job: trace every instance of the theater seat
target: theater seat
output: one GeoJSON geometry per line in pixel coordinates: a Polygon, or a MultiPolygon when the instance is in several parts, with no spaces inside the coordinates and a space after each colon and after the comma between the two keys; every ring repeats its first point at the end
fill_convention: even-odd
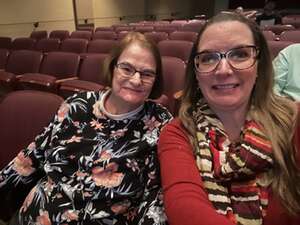
{"type": "Polygon", "coordinates": [[[42,59],[43,56],[41,52],[28,50],[17,50],[19,51],[15,51],[11,52],[8,58],[4,71],[0,71],[0,87],[6,91],[7,92],[15,89],[16,76],[19,75],[27,73],[35,73],[39,71],[40,66],[42,59]]]}
{"type": "Polygon", "coordinates": [[[50,32],[49,37],[50,38],[56,38],[61,40],[59,41],[62,41],[67,38],[69,38],[70,35],[68,30],[54,30],[50,32]]]}
{"type": "Polygon", "coordinates": [[[0,167],[1,169],[21,150],[33,141],[35,136],[49,123],[63,100],[61,97],[51,93],[28,90],[24,90],[22,91],[17,91],[9,93],[0,103],[0,144],[1,145],[0,152],[0,167]]]}
{"type": "Polygon", "coordinates": [[[281,41],[267,41],[269,49],[270,50],[272,59],[274,59],[278,54],[281,50],[292,44],[293,44],[293,42],[287,41],[283,41],[279,40],[281,41]]]}
{"type": "Polygon", "coordinates": [[[196,32],[188,31],[176,31],[172,33],[171,33],[169,37],[170,40],[179,40],[190,41],[194,43],[196,41],[197,37],[198,34],[196,32]]]}
{"type": "Polygon", "coordinates": [[[105,87],[103,74],[102,71],[103,62],[106,56],[105,54],[91,54],[93,55],[88,55],[84,58],[78,75],[78,79],[74,80],[68,80],[60,83],[59,91],[59,95],[64,96],[62,97],[66,98],[72,95],[77,92],[84,91],[99,91],[103,89],[105,87]]]}
{"type": "Polygon", "coordinates": [[[74,53],[60,52],[50,52],[45,56],[40,68],[40,73],[28,73],[21,76],[18,80],[18,84],[24,89],[35,89],[39,90],[56,92],[60,82],[64,79],[73,79],[76,77],[79,66],[80,59],[79,55],[74,53]]]}
{"type": "Polygon", "coordinates": [[[60,41],[59,39],[51,38],[46,38],[39,40],[36,44],[35,49],[44,53],[55,51],[58,51],[60,47],[60,41]]]}
{"type": "Polygon", "coordinates": [[[11,46],[11,50],[33,50],[36,42],[36,40],[32,38],[24,37],[18,37],[20,38],[16,38],[12,41],[11,46]]]}
{"type": "Polygon", "coordinates": [[[4,70],[7,60],[9,53],[8,49],[1,49],[0,47],[0,71],[3,70],[4,70]]]}
{"type": "Polygon", "coordinates": [[[84,53],[86,52],[88,43],[88,40],[84,39],[77,39],[69,38],[64,40],[63,40],[60,47],[60,51],[67,52],[78,53],[76,54],[84,53]]]}
{"type": "Polygon", "coordinates": [[[193,42],[188,41],[176,40],[163,40],[165,41],[161,41],[158,43],[158,47],[161,55],[163,56],[167,56],[176,57],[182,59],[186,64],[188,60],[193,46],[193,42]]]}
{"type": "Polygon", "coordinates": [[[163,40],[167,40],[168,38],[168,33],[164,32],[147,32],[143,34],[145,35],[145,36],[150,39],[156,43],[158,43],[163,40]]]}
{"type": "Polygon", "coordinates": [[[0,39],[0,49],[9,49],[11,48],[12,38],[10,37],[5,37],[1,36],[0,39]]]}
{"type": "Polygon", "coordinates": [[[42,30],[38,31],[32,31],[30,37],[31,38],[36,40],[37,41],[42,39],[47,38],[48,34],[46,30],[42,30]]]}
{"type": "MultiPolygon", "coordinates": [[[[29,91],[17,91],[7,94],[5,97],[0,103],[0,147],[0,170],[6,165],[23,149],[34,140],[35,136],[41,132],[46,125],[50,122],[63,100],[60,96],[45,92],[29,91]]],[[[1,218],[9,219],[20,206],[31,187],[27,185],[24,189],[19,189],[15,192],[11,186],[8,190],[2,190],[5,194],[1,193],[2,197],[0,207],[0,212],[1,218]]]]}
{"type": "Polygon", "coordinates": [[[163,94],[167,96],[168,98],[168,102],[167,107],[174,116],[176,116],[178,112],[178,105],[176,105],[176,99],[174,98],[174,94],[179,91],[183,89],[185,81],[186,68],[186,64],[181,59],[173,57],[163,56],[162,57],[163,79],[164,86],[163,90],[163,94]]]}

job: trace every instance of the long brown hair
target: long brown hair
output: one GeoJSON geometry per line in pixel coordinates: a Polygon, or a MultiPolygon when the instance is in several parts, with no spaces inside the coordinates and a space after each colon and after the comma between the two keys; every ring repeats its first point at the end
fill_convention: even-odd
{"type": "Polygon", "coordinates": [[[179,113],[179,117],[182,123],[189,133],[191,144],[195,147],[195,125],[191,118],[190,110],[203,95],[199,89],[194,68],[194,56],[197,51],[197,47],[203,33],[210,25],[217,23],[229,21],[237,21],[246,25],[250,29],[254,39],[255,44],[260,50],[257,71],[258,76],[252,92],[250,101],[252,118],[262,126],[272,142],[274,161],[275,161],[272,176],[272,187],[273,191],[280,198],[282,203],[291,214],[295,214],[300,213],[300,172],[296,160],[296,148],[293,141],[293,137],[296,129],[297,119],[297,108],[295,103],[285,98],[275,95],[273,91],[274,75],[270,54],[267,43],[260,29],[257,24],[241,15],[233,13],[220,13],[208,21],[200,30],[189,60],[187,68],[187,78],[181,101],[179,113]]]}

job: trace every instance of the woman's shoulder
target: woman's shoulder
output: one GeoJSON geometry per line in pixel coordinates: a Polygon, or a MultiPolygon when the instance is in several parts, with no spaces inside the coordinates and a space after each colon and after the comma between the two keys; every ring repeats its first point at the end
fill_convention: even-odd
{"type": "Polygon", "coordinates": [[[179,118],[174,118],[170,123],[166,124],[162,131],[161,136],[162,139],[166,138],[166,139],[170,138],[177,139],[183,139],[188,141],[188,134],[181,121],[179,118]]]}
{"type": "Polygon", "coordinates": [[[152,115],[150,116],[159,117],[163,119],[169,121],[173,119],[173,117],[172,115],[166,107],[153,101],[149,100],[147,101],[146,101],[144,106],[145,108],[146,113],[152,115]]]}
{"type": "Polygon", "coordinates": [[[103,91],[98,92],[94,91],[88,91],[84,92],[80,92],[73,95],[67,98],[63,104],[63,105],[69,109],[70,115],[71,116],[80,115],[82,114],[87,115],[91,112],[93,111],[94,106],[101,98],[105,92],[103,91]]]}

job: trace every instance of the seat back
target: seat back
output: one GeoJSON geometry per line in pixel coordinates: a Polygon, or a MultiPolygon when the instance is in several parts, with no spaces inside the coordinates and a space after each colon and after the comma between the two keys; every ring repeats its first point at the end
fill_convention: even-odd
{"type": "Polygon", "coordinates": [[[87,53],[95,53],[108,54],[114,46],[115,47],[118,43],[118,41],[114,40],[96,39],[98,40],[93,40],[89,42],[88,47],[87,53]]]}
{"type": "Polygon", "coordinates": [[[33,141],[35,136],[42,131],[43,127],[47,126],[50,121],[59,107],[63,100],[60,96],[55,95],[51,93],[34,91],[17,91],[7,94],[6,96],[0,103],[0,143],[1,147],[0,154],[0,169],[15,157],[19,151],[20,151],[33,141]]]}
{"type": "Polygon", "coordinates": [[[285,24],[287,25],[277,24],[275,25],[268,25],[263,28],[265,30],[270,30],[276,34],[274,35],[279,35],[283,32],[289,30],[295,30],[295,27],[291,25],[285,24]]]}
{"type": "Polygon", "coordinates": [[[178,30],[178,25],[174,24],[173,25],[169,24],[163,25],[165,24],[155,24],[154,26],[154,30],[157,32],[165,32],[169,34],[177,30],[178,30]]]}
{"type": "Polygon", "coordinates": [[[167,40],[168,38],[168,33],[164,32],[145,32],[144,35],[155,42],[156,43],[158,43],[163,40],[167,40]]]}
{"type": "Polygon", "coordinates": [[[124,31],[129,31],[127,32],[132,31],[134,30],[134,27],[130,26],[115,26],[115,32],[118,33],[124,31]]]}
{"type": "Polygon", "coordinates": [[[135,31],[138,32],[143,33],[147,32],[151,32],[154,31],[154,27],[153,26],[149,26],[139,25],[137,26],[135,26],[135,31]]]}
{"type": "Polygon", "coordinates": [[[130,32],[128,31],[122,31],[118,33],[117,34],[117,40],[120,41],[130,32]]]}
{"type": "Polygon", "coordinates": [[[9,53],[10,52],[6,49],[1,49],[0,47],[0,70],[5,68],[9,53]]]}
{"type": "Polygon", "coordinates": [[[114,27],[97,27],[95,30],[95,32],[102,31],[114,31],[114,27]]]}
{"type": "Polygon", "coordinates": [[[183,25],[187,24],[189,22],[186,20],[180,20],[174,19],[176,20],[171,21],[171,24],[178,24],[182,26],[183,25]]]}
{"type": "Polygon", "coordinates": [[[30,37],[31,38],[36,40],[37,41],[41,39],[47,38],[48,34],[46,30],[43,30],[39,31],[32,31],[30,37]]]}
{"type": "Polygon", "coordinates": [[[107,55],[103,54],[95,54],[91,55],[88,55],[84,58],[80,68],[79,76],[78,74],[80,80],[82,80],[94,82],[99,84],[104,85],[103,68],[103,64],[104,60],[107,55]]]}
{"type": "Polygon", "coordinates": [[[46,38],[39,40],[36,44],[35,49],[38,51],[45,52],[58,51],[60,47],[60,41],[59,39],[51,38],[46,38]]]}
{"type": "Polygon", "coordinates": [[[5,71],[18,75],[26,73],[35,73],[39,71],[40,66],[43,56],[41,52],[29,50],[17,50],[19,51],[14,51],[10,53],[5,69],[5,71]]]}
{"type": "Polygon", "coordinates": [[[286,31],[282,33],[281,34],[279,38],[280,40],[285,41],[290,41],[296,43],[300,43],[300,30],[289,30],[291,31],[286,31]]]}
{"type": "Polygon", "coordinates": [[[194,43],[195,43],[198,34],[196,32],[188,31],[176,31],[174,32],[169,35],[169,39],[172,40],[179,40],[190,41],[194,43]]]}
{"type": "Polygon", "coordinates": [[[176,57],[181,59],[185,62],[187,63],[188,60],[193,46],[193,42],[188,41],[176,40],[165,40],[158,43],[158,47],[161,55],[164,56],[169,56],[176,57]]]}
{"type": "Polygon", "coordinates": [[[276,36],[274,32],[270,30],[263,30],[262,32],[266,40],[274,41],[276,38],[276,36]]]}
{"type": "Polygon", "coordinates": [[[50,38],[56,38],[61,40],[62,41],[67,38],[69,38],[70,35],[68,30],[54,30],[50,32],[49,37],[50,38]]]}
{"type": "Polygon", "coordinates": [[[198,33],[204,24],[204,22],[192,22],[185,24],[177,30],[182,31],[189,31],[196,32],[198,33]]]}
{"type": "Polygon", "coordinates": [[[117,36],[116,32],[112,31],[98,31],[94,33],[93,38],[94,39],[103,39],[116,40],[117,38],[117,36]]]}
{"type": "Polygon", "coordinates": [[[61,79],[76,76],[77,74],[78,69],[80,60],[80,56],[78,54],[65,52],[49,52],[44,58],[44,59],[41,65],[40,72],[40,73],[54,76],[58,79],[61,79]]]}
{"type": "Polygon", "coordinates": [[[10,49],[11,47],[12,40],[11,37],[0,37],[0,49],[10,49]]]}
{"type": "Polygon", "coordinates": [[[82,39],[91,40],[92,36],[92,31],[83,31],[75,30],[77,31],[73,31],[70,36],[70,38],[82,39]]]}
{"type": "Polygon", "coordinates": [[[168,108],[173,115],[177,115],[177,109],[175,104],[176,104],[174,96],[175,93],[183,89],[185,81],[186,67],[186,65],[183,60],[174,57],[162,56],[163,78],[164,85],[163,92],[168,98],[168,108]]]}
{"type": "Polygon", "coordinates": [[[290,45],[294,43],[293,42],[287,41],[283,41],[279,40],[281,41],[267,41],[268,45],[272,58],[273,59],[277,56],[280,51],[290,45]]]}
{"type": "Polygon", "coordinates": [[[31,38],[23,37],[19,37],[21,38],[16,38],[12,41],[11,48],[13,50],[25,50],[23,49],[29,50],[33,50],[36,42],[36,40],[31,38]]]}
{"type": "Polygon", "coordinates": [[[63,40],[60,47],[60,51],[76,53],[78,54],[86,52],[88,43],[88,40],[84,39],[75,39],[69,38],[64,40],[63,40]]]}

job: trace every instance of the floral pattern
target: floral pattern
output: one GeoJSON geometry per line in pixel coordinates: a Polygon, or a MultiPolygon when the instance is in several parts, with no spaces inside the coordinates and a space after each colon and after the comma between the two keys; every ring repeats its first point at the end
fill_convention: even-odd
{"type": "Polygon", "coordinates": [[[63,103],[51,123],[44,130],[28,147],[20,152],[15,159],[0,172],[0,191],[9,188],[17,189],[32,185],[32,181],[36,185],[31,189],[18,213],[19,224],[24,225],[30,224],[47,225],[95,225],[104,224],[127,225],[131,224],[148,225],[162,225],[166,223],[166,219],[163,209],[160,185],[159,166],[156,153],[156,145],[161,128],[172,119],[171,114],[164,108],[150,101],[145,103],[142,110],[124,119],[113,119],[107,116],[101,111],[99,105],[107,92],[87,92],[72,96],[63,103]]]}

